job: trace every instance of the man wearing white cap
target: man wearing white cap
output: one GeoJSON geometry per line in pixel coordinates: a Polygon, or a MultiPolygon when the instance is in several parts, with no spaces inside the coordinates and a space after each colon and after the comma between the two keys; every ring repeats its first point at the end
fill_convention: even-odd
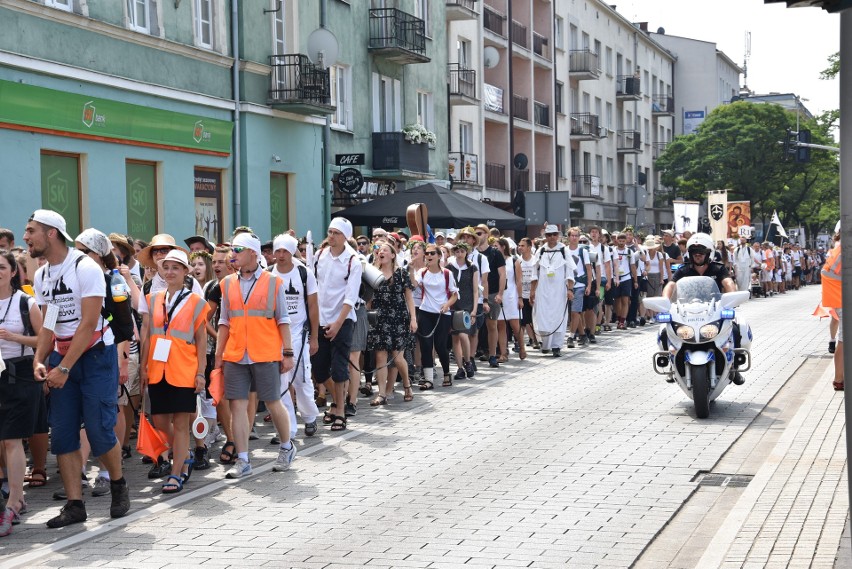
{"type": "Polygon", "coordinates": [[[560,233],[557,225],[546,225],[545,232],[546,244],[537,251],[538,272],[537,287],[531,292],[530,301],[533,306],[533,319],[536,330],[540,336],[542,353],[552,353],[554,357],[560,357],[570,313],[570,305],[574,297],[575,265],[571,255],[567,253],[564,245],[559,241],[560,233]]]}
{"type": "MultiPolygon", "coordinates": [[[[314,389],[311,373],[310,357],[316,353],[318,348],[318,328],[319,318],[316,277],[301,262],[293,258],[299,242],[287,233],[276,237],[273,242],[273,252],[276,263],[270,267],[272,273],[281,278],[284,283],[288,311],[290,319],[290,329],[295,357],[295,367],[290,371],[281,375],[281,398],[290,418],[290,431],[288,435],[291,439],[295,437],[297,426],[295,411],[290,393],[291,384],[295,391],[297,407],[305,423],[305,436],[313,436],[317,431],[316,419],[319,414],[314,398],[314,389]]],[[[278,433],[283,439],[284,433],[278,433]]]]}
{"type": "MultiPolygon", "coordinates": [[[[293,368],[293,350],[290,335],[287,302],[283,281],[260,266],[261,244],[255,234],[241,233],[233,238],[231,248],[234,267],[238,267],[238,273],[226,277],[221,283],[222,294],[215,365],[223,371],[226,398],[230,403],[232,427],[237,456],[235,464],[227,473],[227,478],[238,478],[252,474],[248,451],[250,425],[248,416],[249,394],[254,389],[259,400],[264,401],[278,433],[290,435],[289,416],[281,403],[280,386],[280,375],[293,368]]],[[[289,439],[281,442],[277,460],[273,467],[274,472],[288,470],[296,454],[296,448],[289,439]]]]}
{"type": "Polygon", "coordinates": [[[117,420],[118,360],[113,334],[101,315],[101,309],[107,292],[103,272],[90,256],[67,246],[73,240],[67,232],[64,217],[50,210],[36,210],[28,221],[24,236],[31,257],[43,256],[48,261],[35,273],[34,282],[37,303],[43,311],[44,319],[34,358],[34,377],[51,388],[51,450],[57,457],[67,500],[59,515],[47,521],[48,527],[56,528],[86,521],[87,513],[82,498],[80,475],[83,466],[80,452],[80,425],[84,424],[92,452],[109,471],[111,496],[110,517],[123,517],[130,508],[129,492],[122,472],[120,444],[113,430],[117,420]]]}
{"type": "Polygon", "coordinates": [[[356,258],[356,253],[346,242],[352,235],[352,225],[348,220],[338,217],[331,220],[327,233],[327,247],[317,253],[314,269],[319,293],[319,344],[317,353],[311,357],[317,383],[324,383],[332,394],[334,403],[324,423],[331,424],[331,431],[341,431],[348,428],[344,410],[346,390],[346,383],[349,379],[349,357],[356,317],[354,307],[358,300],[363,268],[356,258]]]}

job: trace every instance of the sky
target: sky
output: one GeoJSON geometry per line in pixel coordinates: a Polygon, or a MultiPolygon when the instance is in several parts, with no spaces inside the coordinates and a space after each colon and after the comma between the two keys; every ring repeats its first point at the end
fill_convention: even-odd
{"type": "Polygon", "coordinates": [[[616,4],[618,12],[633,22],[648,22],[649,30],[655,31],[662,26],[667,34],[712,42],[737,64],[742,65],[744,58],[746,31],[751,32],[751,54],[748,64],[747,86],[755,93],[764,94],[771,92],[794,93],[807,100],[802,103],[815,115],[825,111],[839,108],[839,80],[820,80],[820,72],[828,67],[828,56],[839,51],[840,19],[838,14],[830,14],[819,8],[787,8],[785,3],[775,4],[764,4],[763,0],[611,0],[609,4],[616,4]]]}

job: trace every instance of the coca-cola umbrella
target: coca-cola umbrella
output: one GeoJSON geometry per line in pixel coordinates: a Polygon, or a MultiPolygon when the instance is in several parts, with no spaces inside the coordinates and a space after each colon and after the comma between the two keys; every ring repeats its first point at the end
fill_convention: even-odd
{"type": "Polygon", "coordinates": [[[484,223],[491,227],[496,227],[502,230],[523,230],[526,226],[525,219],[495,207],[434,184],[428,183],[386,196],[339,211],[332,213],[332,217],[344,217],[357,226],[386,227],[406,227],[406,211],[409,205],[416,203],[425,203],[428,210],[428,224],[434,228],[457,228],[484,223]]]}

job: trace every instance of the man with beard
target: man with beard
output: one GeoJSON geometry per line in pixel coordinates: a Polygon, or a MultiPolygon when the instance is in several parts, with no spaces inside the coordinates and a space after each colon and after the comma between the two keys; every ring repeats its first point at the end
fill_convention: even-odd
{"type": "Polygon", "coordinates": [[[538,271],[537,286],[531,293],[530,301],[533,306],[533,318],[541,343],[542,353],[552,353],[554,357],[561,357],[561,347],[564,341],[570,306],[574,297],[575,265],[571,256],[566,252],[564,244],[559,242],[560,233],[557,225],[546,225],[545,231],[546,243],[537,251],[538,271]]]}

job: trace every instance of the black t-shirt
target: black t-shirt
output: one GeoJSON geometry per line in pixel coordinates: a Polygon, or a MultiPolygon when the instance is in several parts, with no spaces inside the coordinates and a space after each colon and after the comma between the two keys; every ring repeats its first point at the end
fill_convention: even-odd
{"type": "Polygon", "coordinates": [[[703,275],[700,275],[695,269],[691,263],[683,265],[675,272],[672,278],[675,282],[684,277],[694,276],[705,276],[713,278],[715,280],[720,292],[724,291],[723,284],[724,279],[731,277],[728,270],[722,263],[711,262],[707,268],[703,275]]]}
{"type": "Polygon", "coordinates": [[[671,259],[676,260],[681,260],[681,252],[680,248],[677,244],[673,242],[672,244],[667,246],[663,245],[662,249],[671,259]]]}
{"type": "Polygon", "coordinates": [[[498,269],[501,267],[505,267],[506,263],[505,259],[502,254],[494,246],[490,246],[485,250],[479,253],[487,258],[489,264],[488,283],[488,288],[489,296],[498,293],[499,281],[499,273],[498,269]]]}

